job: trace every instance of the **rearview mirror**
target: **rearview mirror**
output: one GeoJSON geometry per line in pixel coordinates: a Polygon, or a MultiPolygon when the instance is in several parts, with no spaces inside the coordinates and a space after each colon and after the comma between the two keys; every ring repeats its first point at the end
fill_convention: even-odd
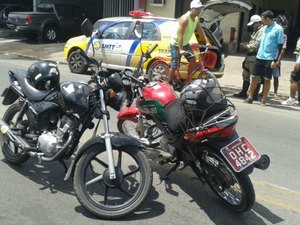
{"type": "Polygon", "coordinates": [[[143,23],[140,21],[136,21],[136,23],[134,31],[137,38],[141,39],[143,35],[143,23]]]}
{"type": "Polygon", "coordinates": [[[93,32],[93,25],[89,19],[87,18],[82,22],[81,27],[81,29],[83,33],[86,37],[91,37],[93,32]]]}

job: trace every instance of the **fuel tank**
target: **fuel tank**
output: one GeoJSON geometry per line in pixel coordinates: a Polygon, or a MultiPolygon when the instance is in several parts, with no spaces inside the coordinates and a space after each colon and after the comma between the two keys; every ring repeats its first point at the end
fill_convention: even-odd
{"type": "Polygon", "coordinates": [[[142,90],[144,95],[144,98],[147,100],[155,100],[160,102],[164,106],[166,105],[177,98],[173,89],[171,85],[166,83],[156,82],[151,82],[145,86],[142,90]]]}

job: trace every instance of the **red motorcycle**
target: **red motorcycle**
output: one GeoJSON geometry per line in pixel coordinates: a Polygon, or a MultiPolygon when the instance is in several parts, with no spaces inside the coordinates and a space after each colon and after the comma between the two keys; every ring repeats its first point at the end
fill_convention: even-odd
{"type": "Polygon", "coordinates": [[[171,172],[177,169],[180,164],[181,169],[189,166],[201,181],[208,184],[214,193],[231,209],[238,212],[244,212],[251,209],[255,201],[255,192],[249,176],[254,168],[267,169],[270,162],[269,157],[258,153],[246,137],[239,137],[236,131],[236,126],[238,119],[238,113],[234,106],[223,93],[215,76],[208,71],[199,78],[193,81],[182,90],[178,98],[171,85],[147,78],[139,79],[137,75],[142,75],[142,62],[149,57],[151,52],[156,46],[149,51],[142,55],[139,63],[134,73],[124,72],[123,83],[128,87],[127,91],[129,100],[135,99],[135,105],[123,109],[118,115],[118,125],[119,131],[139,138],[141,142],[148,146],[159,145],[162,150],[168,152],[170,156],[160,160],[160,164],[172,163],[176,164],[172,168],[162,179],[166,179],[171,172]],[[135,126],[136,134],[132,135],[126,127],[127,122],[135,126]]]}

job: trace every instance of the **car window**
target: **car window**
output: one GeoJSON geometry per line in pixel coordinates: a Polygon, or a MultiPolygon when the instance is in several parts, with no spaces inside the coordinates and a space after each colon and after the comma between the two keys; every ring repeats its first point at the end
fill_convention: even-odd
{"type": "Polygon", "coordinates": [[[100,20],[99,20],[93,25],[93,29],[94,31],[99,30],[104,27],[107,26],[108,26],[113,23],[114,23],[113,21],[109,21],[105,20],[106,21],[100,20]]]}
{"type": "Polygon", "coordinates": [[[102,36],[103,39],[124,39],[127,32],[132,23],[133,22],[128,21],[126,22],[121,22],[113,25],[109,27],[105,30],[103,31],[102,36]]]}
{"type": "MultiPolygon", "coordinates": [[[[144,22],[144,26],[142,39],[147,40],[159,40],[159,33],[157,28],[156,25],[150,22],[144,22]]],[[[136,34],[135,36],[134,30],[130,35],[130,39],[137,39],[136,34]]]]}

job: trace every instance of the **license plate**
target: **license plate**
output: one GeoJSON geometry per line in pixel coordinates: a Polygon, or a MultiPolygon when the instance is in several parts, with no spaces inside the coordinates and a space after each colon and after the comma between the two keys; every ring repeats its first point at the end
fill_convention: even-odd
{"type": "Polygon", "coordinates": [[[221,153],[236,172],[239,172],[243,170],[255,162],[260,159],[260,155],[255,149],[246,137],[239,137],[241,138],[237,139],[221,149],[220,151],[221,153]]]}

